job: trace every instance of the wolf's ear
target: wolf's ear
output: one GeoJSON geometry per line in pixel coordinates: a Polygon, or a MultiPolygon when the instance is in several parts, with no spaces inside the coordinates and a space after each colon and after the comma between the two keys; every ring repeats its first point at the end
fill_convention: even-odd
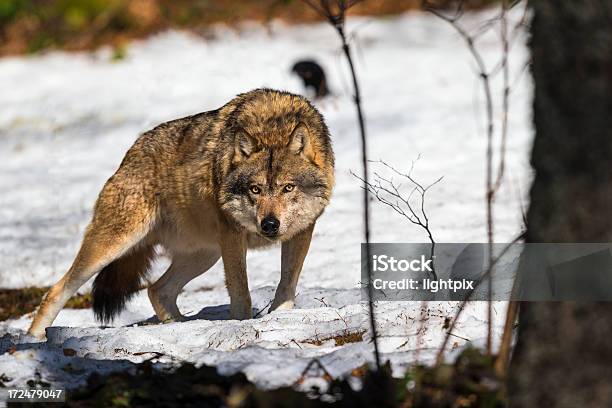
{"type": "Polygon", "coordinates": [[[239,160],[244,158],[248,158],[251,154],[257,151],[258,144],[256,140],[251,137],[248,133],[243,130],[239,130],[236,134],[235,148],[236,152],[236,158],[239,160]]]}
{"type": "Polygon", "coordinates": [[[314,161],[315,157],[315,153],[312,147],[311,138],[308,128],[304,123],[299,123],[293,131],[291,136],[290,141],[288,146],[291,152],[302,155],[312,161],[314,161]]]}

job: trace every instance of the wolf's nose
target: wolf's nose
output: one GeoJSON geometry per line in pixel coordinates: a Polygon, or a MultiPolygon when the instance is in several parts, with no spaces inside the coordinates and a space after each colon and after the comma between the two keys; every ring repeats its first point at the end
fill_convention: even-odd
{"type": "Polygon", "coordinates": [[[262,231],[265,235],[269,235],[269,236],[277,234],[280,225],[280,221],[276,218],[273,216],[266,216],[261,222],[261,227],[262,231]]]}

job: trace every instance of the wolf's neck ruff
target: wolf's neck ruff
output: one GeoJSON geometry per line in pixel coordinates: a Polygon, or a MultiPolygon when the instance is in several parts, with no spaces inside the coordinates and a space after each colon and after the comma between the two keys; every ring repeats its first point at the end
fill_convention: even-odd
{"type": "Polygon", "coordinates": [[[222,256],[230,299],[230,318],[242,319],[253,317],[246,273],[246,251],[251,248],[283,241],[280,282],[270,310],[292,308],[299,275],[308,250],[315,222],[329,202],[334,181],[334,159],[328,130],[320,113],[302,96],[267,89],[258,89],[238,96],[219,109],[167,122],[143,134],[128,151],[120,166],[101,191],[95,205],[93,218],[85,233],[81,247],[70,269],[43,299],[29,331],[33,335],[42,337],[68,299],[89,279],[97,274],[94,284],[94,311],[102,321],[109,322],[121,311],[131,296],[138,291],[155,255],[153,249],[157,244],[164,247],[172,262],[165,274],[148,288],[149,297],[160,322],[182,320],[176,299],[184,284],[212,267],[222,256]]]}

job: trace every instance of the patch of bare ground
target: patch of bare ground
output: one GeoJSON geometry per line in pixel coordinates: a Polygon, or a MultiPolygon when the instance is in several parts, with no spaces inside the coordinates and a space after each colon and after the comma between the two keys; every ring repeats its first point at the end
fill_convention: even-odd
{"type": "Polygon", "coordinates": [[[336,346],[341,346],[347,344],[359,342],[363,341],[363,336],[366,331],[357,331],[353,332],[349,331],[345,331],[335,335],[324,337],[319,337],[312,339],[305,340],[304,343],[320,346],[332,339],[334,340],[336,346]]]}
{"type": "MultiPolygon", "coordinates": [[[[11,289],[6,289],[0,288],[0,321],[19,317],[35,310],[42,298],[49,288],[47,287],[27,287],[29,288],[11,289]]],[[[66,305],[66,308],[81,309],[90,308],[92,305],[92,298],[90,293],[80,295],[76,295],[71,298],[66,305]]]]}

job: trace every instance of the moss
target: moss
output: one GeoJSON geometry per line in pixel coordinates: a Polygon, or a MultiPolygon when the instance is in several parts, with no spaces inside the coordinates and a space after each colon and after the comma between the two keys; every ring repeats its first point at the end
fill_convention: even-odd
{"type": "MultiPolygon", "coordinates": [[[[0,289],[0,321],[18,317],[31,312],[38,306],[42,298],[49,288],[47,287],[29,287],[18,289],[0,289]]],[[[82,309],[92,307],[92,298],[90,293],[82,295],[76,295],[69,300],[66,305],[67,308],[82,309]]]]}
{"type": "Polygon", "coordinates": [[[127,55],[127,49],[124,44],[120,44],[116,46],[115,46],[112,53],[111,60],[114,62],[118,62],[125,59],[127,55]]]}

